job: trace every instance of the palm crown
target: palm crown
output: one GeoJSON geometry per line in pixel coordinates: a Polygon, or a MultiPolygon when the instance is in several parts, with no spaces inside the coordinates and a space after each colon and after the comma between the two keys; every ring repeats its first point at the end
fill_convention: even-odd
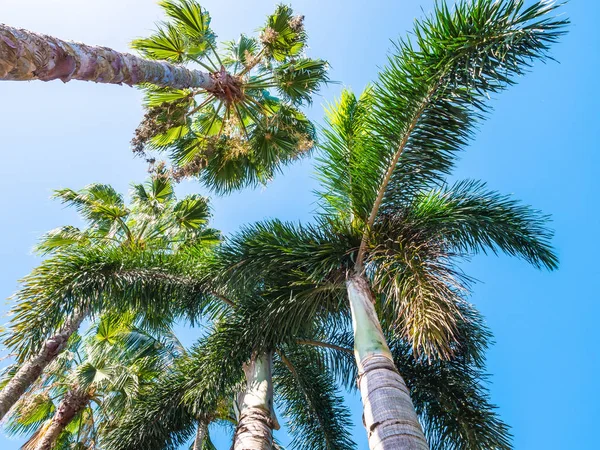
{"type": "Polygon", "coordinates": [[[7,430],[12,434],[31,434],[30,438],[23,448],[36,448],[52,423],[52,418],[65,402],[73,401],[74,397],[80,396],[83,403],[76,414],[57,437],[56,447],[63,448],[73,445],[86,447],[97,445],[102,436],[131,406],[137,396],[147,391],[151,383],[180,353],[179,344],[169,332],[163,331],[157,334],[139,327],[140,321],[132,314],[118,316],[106,315],[94,325],[84,337],[78,335],[71,340],[68,350],[61,354],[47,369],[42,377],[36,382],[13,408],[7,420],[7,430]]]}
{"type": "Polygon", "coordinates": [[[468,290],[469,280],[458,271],[457,261],[479,251],[501,251],[523,258],[537,267],[555,268],[558,262],[548,243],[552,233],[545,227],[548,217],[510,198],[486,189],[482,182],[465,181],[450,185],[444,180],[454,164],[456,154],[472,135],[476,120],[484,117],[486,92],[498,92],[513,81],[512,76],[521,74],[531,58],[543,57],[550,43],[558,37],[565,22],[543,18],[555,7],[544,2],[525,9],[522,2],[493,2],[483,1],[458,3],[453,13],[440,4],[434,16],[416,25],[416,43],[401,42],[375,86],[367,89],[359,99],[347,90],[329,111],[316,173],[321,183],[319,194],[322,210],[313,225],[301,226],[272,221],[248,227],[224,248],[225,257],[238,261],[231,270],[243,275],[245,266],[256,273],[290,274],[298,287],[303,282],[341,284],[350,271],[364,271],[381,297],[382,307],[391,308],[393,323],[413,344],[415,349],[429,355],[448,356],[460,313],[458,307],[468,290]]]}
{"type": "Polygon", "coordinates": [[[48,334],[59,327],[64,318],[77,309],[86,309],[90,312],[102,312],[110,307],[124,310],[144,303],[148,320],[162,321],[161,314],[171,315],[177,302],[187,302],[200,309],[205,304],[199,282],[192,287],[187,282],[185,265],[186,249],[192,247],[198,252],[206,251],[220,241],[220,232],[209,227],[210,210],[207,198],[197,195],[189,195],[178,201],[174,194],[172,180],[162,173],[155,173],[147,182],[132,185],[130,206],[126,205],[121,195],[108,185],[95,184],[78,191],[67,189],[58,190],[55,195],[65,203],[76,208],[88,226],[84,229],[68,226],[58,228],[47,233],[36,247],[38,251],[48,256],[33,272],[22,280],[22,288],[14,295],[18,300],[12,311],[14,315],[4,341],[5,345],[17,351],[21,360],[39,347],[48,334]],[[155,290],[169,298],[159,305],[152,304],[147,298],[155,290]],[[31,327],[34,322],[40,326],[31,327]],[[129,282],[129,290],[124,287],[129,282]]]}
{"type": "Polygon", "coordinates": [[[143,153],[145,149],[168,150],[173,164],[172,173],[176,179],[196,175],[209,187],[219,192],[227,192],[240,187],[267,182],[279,167],[303,155],[312,148],[315,137],[313,125],[299,109],[300,105],[311,101],[312,95],[326,79],[326,61],[305,57],[304,52],[307,37],[303,23],[303,16],[294,15],[291,7],[279,5],[261,29],[258,38],[243,35],[236,41],[226,42],[221,53],[217,48],[216,37],[210,26],[210,15],[200,5],[190,0],[166,0],[160,3],[169,18],[151,37],[134,41],[132,46],[148,58],[164,60],[176,63],[198,64],[208,71],[214,83],[210,89],[174,89],[146,87],[146,104],[148,111],[132,142],[135,151],[143,153]]]}
{"type": "Polygon", "coordinates": [[[158,171],[143,184],[132,184],[130,206],[126,205],[121,195],[108,185],[94,184],[77,191],[70,189],[57,190],[54,196],[67,205],[75,207],[88,226],[83,230],[70,226],[58,228],[47,233],[38,245],[37,250],[46,254],[66,249],[72,245],[84,246],[127,247],[168,251],[176,251],[180,245],[192,245],[201,241],[208,244],[219,242],[219,232],[207,227],[210,214],[208,199],[198,195],[190,195],[177,202],[172,182],[164,171],[158,171]]]}

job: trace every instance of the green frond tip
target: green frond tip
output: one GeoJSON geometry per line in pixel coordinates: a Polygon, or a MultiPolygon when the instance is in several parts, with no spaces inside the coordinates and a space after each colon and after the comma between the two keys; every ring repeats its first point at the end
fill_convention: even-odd
{"type": "Polygon", "coordinates": [[[274,13],[268,17],[266,25],[262,28],[260,38],[261,43],[269,56],[278,61],[283,61],[287,58],[297,56],[301,53],[304,48],[307,37],[304,27],[304,16],[295,16],[291,7],[279,4],[274,13]]]}
{"type": "Polygon", "coordinates": [[[176,63],[182,63],[185,59],[187,49],[185,41],[181,35],[180,30],[171,24],[165,23],[160,25],[156,33],[147,38],[142,38],[132,41],[131,47],[141,53],[149,59],[164,60],[176,63]]]}
{"type": "Polygon", "coordinates": [[[464,148],[473,137],[477,122],[485,118],[491,94],[497,93],[516,82],[518,77],[528,70],[534,61],[547,59],[550,46],[564,33],[568,21],[552,16],[560,5],[542,0],[526,8],[523,0],[498,1],[484,0],[469,1],[461,0],[451,8],[440,2],[430,16],[416,23],[413,39],[400,41],[391,55],[387,66],[380,74],[374,90],[375,101],[372,128],[385,142],[383,157],[390,161],[401,152],[384,199],[399,197],[442,182],[451,171],[456,160],[456,153],[464,148]]]}
{"type": "Polygon", "coordinates": [[[427,229],[429,233],[447,241],[450,246],[461,252],[473,252],[490,250],[495,253],[499,250],[510,255],[521,257],[536,267],[552,270],[558,268],[558,259],[550,243],[553,233],[547,226],[550,217],[507,196],[487,189],[485,183],[469,180],[417,195],[410,206],[406,220],[414,223],[416,227],[427,229]]]}

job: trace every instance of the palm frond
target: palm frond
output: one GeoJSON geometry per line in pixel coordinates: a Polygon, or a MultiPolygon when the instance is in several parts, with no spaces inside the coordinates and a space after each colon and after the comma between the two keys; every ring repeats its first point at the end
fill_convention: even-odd
{"type": "Polygon", "coordinates": [[[509,196],[502,195],[487,189],[484,183],[476,181],[462,181],[449,186],[418,194],[412,201],[403,220],[414,224],[416,228],[446,243],[448,247],[460,252],[474,252],[490,250],[495,253],[499,250],[513,256],[519,256],[538,268],[544,267],[551,270],[557,268],[558,260],[551,247],[552,232],[545,226],[549,219],[538,211],[520,203],[509,196]]]}
{"type": "Polygon", "coordinates": [[[267,54],[276,61],[283,61],[290,57],[298,56],[304,48],[307,37],[304,27],[303,20],[304,16],[294,16],[292,8],[286,5],[278,5],[274,13],[267,18],[267,22],[261,31],[260,40],[267,54]]]}
{"type": "Polygon", "coordinates": [[[295,103],[300,103],[304,102],[308,103],[312,103],[312,96],[327,79],[327,62],[322,60],[318,60],[306,58],[301,58],[279,65],[275,71],[274,81],[280,94],[295,103]]]}
{"type": "MultiPolygon", "coordinates": [[[[472,450],[481,449],[512,450],[510,428],[499,418],[495,406],[490,403],[488,391],[485,385],[486,377],[482,370],[482,362],[476,364],[468,354],[456,353],[452,359],[448,360],[425,361],[415,356],[409,345],[396,339],[388,339],[395,363],[402,374],[410,390],[412,400],[419,415],[432,450],[472,450]]],[[[478,328],[477,323],[465,326],[478,328]]]]}
{"type": "Polygon", "coordinates": [[[186,52],[187,48],[186,43],[180,32],[179,28],[168,23],[163,23],[158,26],[155,34],[147,38],[142,38],[134,40],[131,44],[132,48],[138,51],[149,59],[164,60],[176,63],[182,63],[185,59],[186,52]]]}
{"type": "Polygon", "coordinates": [[[355,445],[351,438],[349,414],[331,376],[326,367],[319,366],[319,355],[309,347],[294,347],[279,352],[274,368],[274,384],[276,395],[276,402],[280,407],[283,415],[288,421],[288,429],[293,438],[290,448],[300,450],[315,450],[354,449],[355,445]]]}
{"type": "MultiPolygon", "coordinates": [[[[549,47],[563,34],[568,21],[551,17],[558,7],[554,2],[539,1],[526,8],[524,0],[514,0],[499,2],[488,0],[461,0],[451,10],[445,3],[438,3],[432,15],[416,23],[414,33],[414,41],[400,41],[374,88],[374,113],[371,117],[373,129],[384,141],[381,157],[385,159],[393,171],[384,202],[441,181],[454,165],[456,151],[463,149],[473,134],[476,122],[484,117],[489,95],[500,91],[516,82],[516,77],[523,74],[535,60],[546,60],[549,47]]],[[[380,173],[375,182],[380,184],[385,174],[380,173]]]]}
{"type": "Polygon", "coordinates": [[[34,352],[48,335],[58,329],[64,318],[69,316],[75,308],[87,309],[93,313],[111,309],[116,311],[139,310],[150,316],[172,316],[182,304],[196,304],[195,311],[200,311],[215,299],[205,291],[203,282],[195,279],[192,273],[197,266],[188,256],[164,254],[148,251],[134,251],[117,248],[76,248],[47,259],[28,276],[22,280],[22,287],[16,294],[18,302],[12,309],[13,316],[4,337],[4,343],[19,354],[20,361],[34,352]]]}
{"type": "Polygon", "coordinates": [[[43,255],[47,255],[54,252],[59,249],[75,245],[81,246],[84,245],[89,245],[93,237],[91,233],[84,231],[72,226],[63,226],[49,231],[43,235],[39,243],[34,247],[35,251],[43,255]]]}
{"type": "Polygon", "coordinates": [[[326,112],[327,127],[322,130],[322,137],[319,147],[320,153],[317,159],[316,173],[321,186],[318,193],[322,201],[322,206],[327,214],[340,216],[348,221],[355,221],[357,225],[366,224],[376,191],[371,177],[382,170],[384,162],[373,148],[374,141],[378,138],[368,129],[368,116],[372,110],[373,103],[372,90],[368,89],[358,98],[348,90],[343,91],[339,100],[328,108],[326,112]]]}

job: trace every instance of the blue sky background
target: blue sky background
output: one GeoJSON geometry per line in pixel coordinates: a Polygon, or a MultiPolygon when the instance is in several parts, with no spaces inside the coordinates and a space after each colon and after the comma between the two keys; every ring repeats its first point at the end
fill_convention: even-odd
{"type": "MultiPolygon", "coordinates": [[[[600,69],[600,3],[593,0],[571,0],[562,10],[572,21],[569,32],[551,53],[560,63],[539,64],[515,86],[492,101],[496,111],[480,128],[475,140],[463,155],[455,176],[486,180],[491,188],[515,196],[553,216],[554,242],[561,260],[560,270],[552,273],[537,271],[521,261],[503,256],[478,256],[464,268],[479,281],[472,300],[484,314],[497,342],[487,354],[492,397],[505,421],[512,426],[515,449],[537,450],[594,449],[598,446],[595,432],[600,415],[598,335],[599,228],[600,112],[597,80],[600,69]]],[[[30,250],[42,233],[59,225],[79,223],[74,212],[49,199],[52,190],[61,187],[80,188],[92,182],[109,183],[125,194],[131,181],[144,180],[146,167],[142,160],[133,158],[128,143],[142,115],[140,94],[136,89],[77,82],[28,83],[0,82],[0,261],[0,297],[6,298],[16,290],[18,279],[29,272],[39,261],[30,250]]],[[[331,78],[342,83],[326,88],[309,113],[317,122],[322,116],[322,105],[334,99],[345,85],[359,92],[385,63],[390,41],[410,31],[413,20],[432,9],[433,1],[294,0],[291,5],[305,15],[312,55],[331,61],[331,78]]],[[[131,39],[149,34],[161,14],[153,0],[0,0],[0,20],[5,23],[69,39],[126,50],[131,39]]],[[[308,220],[314,208],[312,164],[307,160],[285,171],[269,187],[213,199],[214,225],[226,232],[235,231],[242,224],[270,217],[291,220],[308,220]]],[[[275,7],[273,0],[204,0],[203,4],[212,14],[214,28],[222,40],[236,39],[240,32],[252,33],[275,7]]],[[[348,396],[355,423],[354,435],[360,449],[367,448],[357,397],[348,396]]],[[[0,436],[0,449],[17,449],[22,440],[0,436]]],[[[198,184],[186,182],[179,187],[179,193],[205,192],[198,184]]],[[[185,330],[182,337],[185,342],[193,342],[199,331],[185,330]]],[[[0,305],[4,323],[7,305],[0,305]]],[[[219,448],[230,448],[224,438],[219,448]]]]}

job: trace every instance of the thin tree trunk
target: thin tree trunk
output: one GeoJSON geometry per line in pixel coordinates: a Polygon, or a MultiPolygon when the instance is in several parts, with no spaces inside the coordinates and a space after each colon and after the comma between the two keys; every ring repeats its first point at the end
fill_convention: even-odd
{"type": "Polygon", "coordinates": [[[86,315],[84,311],[77,311],[65,323],[58,333],[49,338],[44,342],[40,351],[28,360],[20,367],[16,373],[0,392],[0,419],[2,419],[10,409],[20,398],[27,389],[36,381],[43,371],[65,348],[70,337],[80,326],[86,315]]]}
{"type": "Polygon", "coordinates": [[[271,450],[273,445],[273,438],[272,433],[273,429],[279,429],[279,425],[275,416],[273,406],[272,359],[272,352],[257,355],[248,363],[243,366],[246,377],[247,387],[242,400],[240,416],[233,440],[233,450],[271,450]]]}
{"type": "Polygon", "coordinates": [[[369,446],[371,450],[428,450],[429,446],[425,438],[405,383],[395,366],[374,307],[374,299],[367,281],[363,276],[355,274],[347,279],[347,290],[351,308],[354,332],[355,348],[355,356],[359,372],[358,382],[363,404],[363,421],[368,433],[369,446]]]}
{"type": "Polygon", "coordinates": [[[208,425],[207,423],[203,421],[199,421],[197,427],[197,431],[193,446],[193,450],[201,450],[205,439],[206,439],[208,430],[208,425]]]}
{"type": "Polygon", "coordinates": [[[59,405],[49,426],[37,442],[35,450],[49,450],[53,448],[60,435],[70,423],[78,413],[82,411],[89,403],[90,397],[88,393],[79,389],[73,389],[67,393],[59,405]]]}
{"type": "Polygon", "coordinates": [[[59,39],[0,24],[0,80],[37,80],[47,81],[59,79],[66,82],[72,79],[102,83],[134,85],[148,83],[158,86],[178,89],[194,87],[208,89],[214,86],[214,81],[210,74],[161,61],[148,60],[125,53],[121,53],[105,47],[89,46],[84,44],[64,41],[59,39]]]}

